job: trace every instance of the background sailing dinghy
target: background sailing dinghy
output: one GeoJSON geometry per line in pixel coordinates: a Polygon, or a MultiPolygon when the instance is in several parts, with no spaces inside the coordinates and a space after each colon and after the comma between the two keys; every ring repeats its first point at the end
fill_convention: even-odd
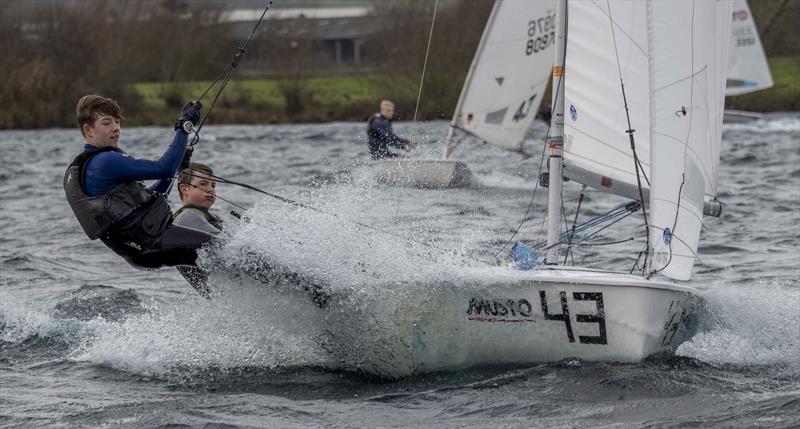
{"type": "Polygon", "coordinates": [[[468,72],[447,136],[443,159],[396,159],[375,161],[374,168],[376,178],[385,183],[430,188],[444,188],[467,185],[472,177],[468,166],[461,161],[450,159],[453,151],[468,135],[509,150],[521,151],[524,139],[536,116],[549,80],[555,34],[555,0],[528,1],[496,0],[468,72]],[[456,139],[455,130],[461,130],[465,135],[456,139]]]}
{"type": "MultiPolygon", "coordinates": [[[[773,87],[773,81],[767,61],[754,20],[746,0],[734,0],[732,16],[730,49],[726,90],[726,96],[740,95],[767,89],[773,87]]],[[[747,122],[760,119],[762,115],[758,113],[726,109],[724,115],[724,122],[747,122]]]]}

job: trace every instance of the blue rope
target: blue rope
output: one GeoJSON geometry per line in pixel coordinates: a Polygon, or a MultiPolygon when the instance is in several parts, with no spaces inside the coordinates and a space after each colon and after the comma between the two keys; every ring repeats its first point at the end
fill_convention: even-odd
{"type": "MultiPolygon", "coordinates": [[[[600,232],[612,225],[615,224],[631,214],[639,210],[639,202],[623,203],[607,212],[590,219],[574,228],[574,232],[568,229],[560,234],[560,242],[569,239],[571,235],[580,233],[587,230],[602,224],[606,223],[608,224],[584,237],[579,241],[572,244],[575,245],[582,243],[597,235],[600,232]]],[[[546,245],[546,241],[540,241],[533,245],[535,250],[540,250],[544,249],[546,245]]]]}

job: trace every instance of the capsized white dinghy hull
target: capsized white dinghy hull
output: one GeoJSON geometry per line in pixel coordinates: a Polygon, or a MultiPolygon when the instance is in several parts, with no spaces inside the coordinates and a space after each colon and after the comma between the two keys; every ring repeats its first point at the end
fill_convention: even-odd
{"type": "Polygon", "coordinates": [[[468,166],[463,162],[451,160],[400,159],[394,158],[374,161],[372,165],[376,180],[393,185],[426,188],[445,188],[465,186],[469,184],[471,176],[468,166]]]}
{"type": "Polygon", "coordinates": [[[584,270],[562,269],[535,270],[485,283],[478,281],[442,290],[428,301],[419,305],[420,310],[409,331],[416,371],[421,372],[472,366],[481,364],[555,362],[568,358],[578,358],[589,361],[638,362],[651,355],[673,351],[693,334],[691,319],[699,300],[690,288],[645,280],[640,277],[584,270]]]}

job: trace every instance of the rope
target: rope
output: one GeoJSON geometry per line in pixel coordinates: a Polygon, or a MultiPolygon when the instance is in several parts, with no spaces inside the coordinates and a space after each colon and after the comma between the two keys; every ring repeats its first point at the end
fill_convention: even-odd
{"type": "Polygon", "coordinates": [[[241,61],[243,57],[247,52],[246,48],[250,41],[254,38],[256,31],[272,5],[272,0],[268,0],[267,5],[243,45],[239,47],[231,62],[224,70],[207,88],[196,101],[198,102],[202,100],[218,82],[223,79],[209,107],[197,127],[193,130],[194,135],[190,144],[192,147],[200,141],[200,131],[218,100],[229,82],[236,68],[241,61]]]}
{"type": "Polygon", "coordinates": [[[433,15],[431,25],[426,51],[422,73],[419,88],[413,120],[413,122],[416,122],[417,118],[419,104],[420,102],[424,79],[426,71],[427,64],[434,27],[437,9],[439,0],[435,1],[433,15]]]}
{"type": "MultiPolygon", "coordinates": [[[[702,259],[699,256],[687,243],[678,236],[673,233],[672,232],[671,237],[671,238],[676,239],[686,246],[686,247],[693,255],[696,259],[702,263],[703,263],[702,259]]],[[[652,227],[658,230],[664,231],[664,229],[653,225],[652,227]]],[[[662,267],[660,271],[664,269],[666,267],[662,267]]],[[[670,255],[670,259],[672,257],[671,253],[670,255]]]]}
{"type": "MultiPolygon", "coordinates": [[[[676,228],[681,204],[681,198],[680,198],[685,181],[685,172],[682,176],[682,180],[681,184],[679,188],[677,202],[675,218],[672,227],[671,234],[673,237],[676,228]]],[[[656,269],[651,272],[651,274],[656,274],[661,272],[667,268],[671,263],[673,254],[672,241],[670,238],[669,247],[669,258],[667,262],[664,266],[659,269],[656,269]]],[[[660,228],[659,229],[664,230],[660,228]]]]}
{"type": "MultiPolygon", "coordinates": [[[[591,233],[578,242],[572,245],[576,245],[585,242],[595,236],[600,232],[612,225],[622,220],[626,217],[638,211],[639,207],[638,201],[620,205],[603,214],[595,217],[575,227],[575,234],[580,233],[591,228],[602,224],[611,221],[611,223],[591,233]]],[[[542,239],[533,246],[535,250],[547,250],[553,246],[544,247],[547,243],[542,239]]],[[[561,234],[559,242],[553,245],[559,245],[567,242],[571,233],[569,230],[561,234]]]]}
{"type": "MultiPolygon", "coordinates": [[[[567,244],[567,256],[569,256],[572,242],[575,232],[577,220],[583,200],[585,195],[585,191],[588,185],[583,185],[579,198],[571,230],[567,244]]],[[[567,262],[567,257],[565,257],[564,266],[567,262]]]]}
{"type": "MultiPolygon", "coordinates": [[[[631,125],[628,105],[624,85],[614,28],[614,22],[611,15],[611,6],[608,0],[607,1],[608,14],[617,65],[621,88],[622,96],[624,104],[628,128],[625,132],[629,135],[630,145],[634,160],[641,210],[642,210],[645,227],[645,233],[647,245],[645,255],[644,266],[647,266],[648,253],[650,246],[649,225],[646,208],[644,201],[640,171],[641,165],[636,150],[634,136],[635,131],[631,125]]],[[[641,171],[643,174],[643,169],[641,171]]]]}
{"type": "MultiPolygon", "coordinates": [[[[564,232],[560,236],[564,234],[568,234],[570,230],[565,208],[563,196],[563,186],[562,188],[561,209],[561,216],[564,223],[564,232]]],[[[566,249],[565,256],[565,260],[564,265],[567,265],[567,261],[570,257],[570,253],[569,249],[566,249]]],[[[574,257],[572,260],[572,264],[574,267],[574,257]]]]}
{"type": "Polygon", "coordinates": [[[575,246],[602,246],[619,244],[635,240],[633,236],[628,238],[615,241],[598,243],[591,243],[582,244],[582,242],[575,243],[570,246],[570,247],[575,246]]]}
{"type": "MultiPolygon", "coordinates": [[[[496,259],[497,257],[511,242],[516,236],[524,223],[527,219],[528,214],[532,208],[539,183],[539,174],[541,174],[542,168],[544,161],[547,145],[545,144],[542,148],[542,156],[540,162],[539,168],[539,172],[537,173],[536,182],[530,201],[525,213],[522,218],[519,224],[516,228],[512,234],[508,239],[497,251],[493,256],[492,259],[496,259]]],[[[549,134],[549,126],[548,128],[548,136],[549,134]]]]}
{"type": "MultiPolygon", "coordinates": [[[[354,225],[394,237],[402,239],[408,242],[417,244],[444,252],[452,252],[452,250],[439,247],[435,245],[408,237],[396,234],[386,230],[367,224],[340,216],[335,213],[331,213],[313,206],[293,200],[289,198],[265,191],[249,184],[238,182],[215,175],[199,175],[187,173],[188,176],[195,177],[213,178],[216,182],[238,186],[257,192],[287,204],[319,213],[354,224],[354,225]]],[[[491,265],[489,262],[466,255],[461,255],[461,257],[484,264],[491,265]]],[[[239,207],[246,210],[244,207],[238,206],[239,207]]]]}

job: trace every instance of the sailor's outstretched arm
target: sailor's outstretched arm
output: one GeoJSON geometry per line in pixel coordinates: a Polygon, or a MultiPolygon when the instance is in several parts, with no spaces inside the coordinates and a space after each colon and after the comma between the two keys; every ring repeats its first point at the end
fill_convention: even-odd
{"type": "MultiPolygon", "coordinates": [[[[168,194],[171,189],[172,183],[176,175],[174,174],[168,178],[161,179],[152,186],[148,188],[150,191],[164,194],[168,194]]],[[[185,152],[177,171],[182,170],[189,167],[192,154],[193,151],[192,146],[187,145],[185,152]]]]}
{"type": "Polygon", "coordinates": [[[100,176],[122,182],[143,180],[166,179],[171,179],[176,173],[184,156],[188,135],[181,130],[176,130],[174,139],[163,155],[157,160],[149,160],[136,158],[117,152],[111,151],[98,154],[90,163],[89,169],[95,171],[100,176]]]}

